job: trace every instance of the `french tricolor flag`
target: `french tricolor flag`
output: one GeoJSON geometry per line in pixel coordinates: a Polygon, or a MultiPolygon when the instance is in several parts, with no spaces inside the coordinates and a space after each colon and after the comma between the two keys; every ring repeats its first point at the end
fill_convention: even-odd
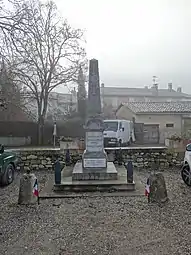
{"type": "Polygon", "coordinates": [[[150,192],[150,180],[148,177],[147,182],[145,188],[145,196],[149,196],[150,192]]]}
{"type": "Polygon", "coordinates": [[[33,194],[38,197],[39,197],[38,184],[38,182],[36,178],[33,188],[33,194]]]}

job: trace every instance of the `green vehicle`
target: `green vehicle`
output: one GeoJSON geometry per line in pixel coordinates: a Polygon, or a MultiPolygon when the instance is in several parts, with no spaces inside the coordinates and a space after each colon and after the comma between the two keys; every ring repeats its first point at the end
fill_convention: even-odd
{"type": "Polygon", "coordinates": [[[4,146],[2,145],[0,145],[0,184],[4,186],[12,183],[14,179],[14,175],[17,163],[17,155],[12,152],[8,152],[4,151],[4,146]]]}

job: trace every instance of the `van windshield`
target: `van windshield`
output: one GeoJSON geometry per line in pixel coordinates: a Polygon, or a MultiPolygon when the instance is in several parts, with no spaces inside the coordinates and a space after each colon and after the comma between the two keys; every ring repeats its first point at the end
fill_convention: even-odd
{"type": "Polygon", "coordinates": [[[114,122],[112,121],[110,122],[104,122],[104,130],[107,131],[112,131],[116,132],[118,129],[118,122],[114,122]]]}

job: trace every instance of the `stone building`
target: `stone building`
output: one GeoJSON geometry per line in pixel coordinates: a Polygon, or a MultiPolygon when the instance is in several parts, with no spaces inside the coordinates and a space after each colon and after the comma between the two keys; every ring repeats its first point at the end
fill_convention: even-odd
{"type": "MultiPolygon", "coordinates": [[[[75,89],[75,88],[70,92],[72,93],[67,93],[51,92],[49,96],[47,112],[47,119],[52,120],[58,120],[63,119],[65,115],[72,111],[76,111],[77,105],[77,93],[75,89]]],[[[35,99],[32,98],[34,97],[28,94],[28,97],[25,96],[26,103],[28,110],[32,115],[37,117],[37,104],[35,99]]]]}
{"type": "Polygon", "coordinates": [[[121,103],[138,102],[172,102],[177,101],[175,102],[184,101],[191,101],[191,95],[182,92],[182,91],[181,87],[178,87],[176,91],[173,88],[172,83],[169,83],[166,89],[160,89],[157,84],[156,84],[151,87],[146,86],[143,88],[138,88],[116,87],[106,87],[102,82],[101,88],[102,106],[106,108],[112,108],[116,109],[121,103]]]}
{"type": "Polygon", "coordinates": [[[165,144],[165,139],[174,135],[177,136],[191,136],[191,101],[181,101],[179,102],[132,102],[121,104],[118,108],[116,112],[116,118],[120,119],[133,120],[140,125],[140,132],[142,132],[143,141],[144,143],[153,144],[165,144]],[[141,130],[141,123],[142,125],[142,131],[141,130]]]}

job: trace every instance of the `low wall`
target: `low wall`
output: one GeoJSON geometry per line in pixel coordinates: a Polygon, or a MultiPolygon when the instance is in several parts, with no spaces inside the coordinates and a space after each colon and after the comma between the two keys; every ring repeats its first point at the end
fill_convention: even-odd
{"type": "MultiPolygon", "coordinates": [[[[64,152],[61,152],[60,149],[31,149],[33,150],[27,149],[18,149],[14,150],[14,149],[10,151],[12,151],[16,153],[20,160],[18,161],[20,162],[18,168],[28,170],[28,169],[35,170],[53,170],[53,166],[56,160],[58,159],[63,166],[65,163],[65,156],[64,152]]],[[[76,150],[72,152],[71,156],[71,160],[72,162],[76,162],[81,159],[81,157],[82,153],[78,153],[80,152],[76,150]]]]}
{"type": "MultiPolygon", "coordinates": [[[[129,159],[132,159],[134,167],[141,168],[148,168],[159,167],[161,168],[178,167],[182,165],[184,158],[184,153],[180,152],[177,152],[173,150],[169,150],[168,148],[164,147],[138,147],[140,148],[136,148],[126,149],[122,150],[122,155],[124,163],[129,161],[129,159]]],[[[115,151],[110,149],[111,150],[107,150],[108,158],[112,158],[115,153],[115,151]]]]}
{"type": "MultiPolygon", "coordinates": [[[[136,148],[132,149],[128,149],[122,150],[123,159],[126,163],[130,158],[132,158],[134,166],[138,168],[151,168],[156,165],[162,168],[178,166],[182,165],[183,158],[183,154],[167,150],[166,148],[136,148]]],[[[53,165],[57,158],[64,166],[65,162],[65,153],[59,149],[32,149],[34,150],[26,149],[14,150],[21,159],[20,165],[20,169],[24,167],[27,171],[28,168],[38,170],[44,169],[51,170],[53,169],[53,165]]],[[[80,161],[83,151],[75,150],[70,150],[71,161],[74,165],[79,159],[80,161]]],[[[116,151],[114,150],[106,150],[108,157],[109,161],[114,161],[116,151]]]]}

